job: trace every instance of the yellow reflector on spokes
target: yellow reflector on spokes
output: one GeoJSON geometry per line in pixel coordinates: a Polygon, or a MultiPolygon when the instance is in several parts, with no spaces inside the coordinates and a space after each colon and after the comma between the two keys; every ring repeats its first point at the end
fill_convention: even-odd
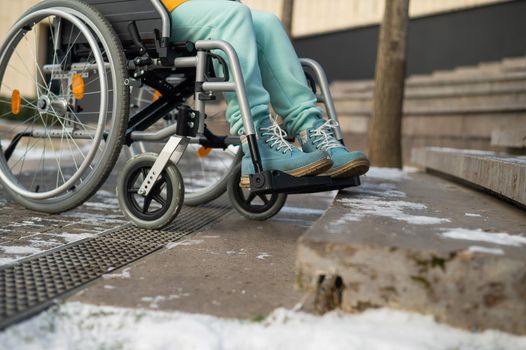
{"type": "Polygon", "coordinates": [[[72,87],[72,93],[76,100],[81,100],[84,98],[85,92],[85,85],[84,80],[81,74],[74,74],[72,78],[71,89],[72,87]]]}
{"type": "Polygon", "coordinates": [[[11,106],[12,114],[17,115],[19,115],[21,111],[21,98],[20,91],[16,89],[14,91],[13,89],[12,95],[11,106]]]}
{"type": "Polygon", "coordinates": [[[213,150],[214,149],[202,146],[198,149],[197,153],[198,157],[203,158],[207,157],[213,150]]]}
{"type": "Polygon", "coordinates": [[[162,95],[158,90],[155,90],[153,95],[152,96],[152,102],[156,102],[162,95]]]}

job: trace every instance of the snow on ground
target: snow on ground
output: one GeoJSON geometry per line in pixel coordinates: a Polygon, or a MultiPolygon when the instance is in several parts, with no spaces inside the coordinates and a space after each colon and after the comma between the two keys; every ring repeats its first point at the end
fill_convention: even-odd
{"type": "Polygon", "coordinates": [[[151,310],[102,307],[77,303],[66,303],[43,313],[26,322],[10,327],[0,335],[0,343],[7,349],[29,350],[36,349],[125,349],[136,350],[176,349],[180,350],[191,349],[278,349],[415,350],[513,350],[526,349],[526,337],[519,337],[495,331],[472,333],[435,323],[430,317],[386,309],[371,310],[357,315],[352,315],[334,312],[319,316],[282,309],[277,309],[260,322],[223,319],[211,316],[176,312],[170,313],[151,310]]]}
{"type": "MultiPolygon", "coordinates": [[[[406,222],[410,224],[419,225],[433,225],[450,222],[449,218],[443,218],[417,214],[428,207],[423,204],[404,200],[407,196],[405,192],[399,191],[395,184],[391,183],[370,183],[366,182],[360,187],[353,190],[354,196],[337,200],[345,206],[352,209],[334,224],[339,225],[343,223],[359,221],[368,216],[378,216],[406,222]]],[[[380,180],[380,176],[385,176],[382,180],[399,179],[403,177],[405,173],[396,169],[385,169],[385,172],[377,172],[375,176],[380,180]]]]}
{"type": "Polygon", "coordinates": [[[395,168],[385,168],[371,167],[367,174],[366,173],[366,178],[378,179],[394,181],[401,181],[399,180],[410,178],[407,172],[403,170],[395,168]]]}
{"type": "Polygon", "coordinates": [[[498,248],[491,248],[479,246],[470,246],[468,249],[469,252],[474,253],[480,253],[496,255],[504,255],[505,253],[502,249],[498,248]]]}
{"type": "Polygon", "coordinates": [[[526,237],[518,235],[511,235],[507,233],[502,233],[486,232],[480,229],[474,230],[465,229],[461,228],[457,228],[453,229],[445,229],[441,234],[445,238],[455,239],[473,241],[491,243],[499,245],[510,246],[521,246],[526,245],[526,237]]]}
{"type": "Polygon", "coordinates": [[[186,239],[178,242],[171,242],[167,244],[166,244],[165,248],[168,249],[172,249],[178,246],[189,246],[198,245],[204,242],[202,241],[204,240],[190,239],[186,239]]]}

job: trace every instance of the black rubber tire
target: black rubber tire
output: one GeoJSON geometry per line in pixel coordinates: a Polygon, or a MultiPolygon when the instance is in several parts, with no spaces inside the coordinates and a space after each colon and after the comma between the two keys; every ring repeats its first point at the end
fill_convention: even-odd
{"type": "Polygon", "coordinates": [[[30,8],[22,17],[38,10],[59,7],[71,9],[81,13],[93,23],[85,23],[88,27],[95,26],[100,32],[108,47],[107,53],[113,60],[116,79],[113,85],[116,102],[113,115],[114,119],[106,141],[106,146],[95,170],[83,181],[81,189],[75,190],[74,194],[63,195],[43,200],[34,200],[23,197],[10,190],[7,186],[3,186],[13,199],[25,207],[37,211],[49,213],[60,213],[77,207],[92,197],[106,180],[111,172],[119,156],[124,140],[129,111],[129,88],[123,84],[128,78],[128,74],[126,60],[121,42],[108,20],[93,7],[78,0],[46,0],[30,8]]]}
{"type": "MultiPolygon", "coordinates": [[[[234,168],[227,184],[227,189],[229,200],[236,211],[249,220],[264,221],[276,215],[282,208],[285,204],[287,199],[287,194],[278,194],[266,195],[264,196],[268,202],[263,205],[253,205],[249,196],[245,196],[245,191],[249,191],[241,188],[239,184],[241,176],[241,164],[239,164],[234,168]]],[[[261,198],[261,196],[256,196],[261,198]]]]}
{"type": "Polygon", "coordinates": [[[129,199],[128,194],[130,179],[133,173],[143,168],[151,169],[157,158],[157,154],[151,153],[146,153],[134,157],[128,161],[121,171],[118,178],[116,192],[119,204],[124,216],[138,227],[145,229],[158,230],[170,224],[178,215],[183,205],[184,199],[184,185],[182,177],[176,166],[169,162],[165,169],[161,175],[167,184],[168,195],[166,199],[166,205],[162,207],[159,214],[151,217],[147,217],[143,214],[138,212],[138,210],[129,199]]]}

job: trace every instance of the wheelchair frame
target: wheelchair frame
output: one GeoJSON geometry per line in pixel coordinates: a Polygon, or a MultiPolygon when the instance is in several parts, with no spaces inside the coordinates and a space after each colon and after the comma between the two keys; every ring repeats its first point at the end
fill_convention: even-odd
{"type": "MultiPolygon", "coordinates": [[[[234,49],[228,42],[219,40],[204,40],[195,42],[196,57],[176,57],[172,63],[175,69],[196,68],[195,84],[196,111],[179,113],[178,122],[190,123],[190,130],[194,128],[195,119],[198,119],[196,133],[186,131],[176,125],[164,129],[156,133],[143,133],[144,126],[163,117],[155,112],[145,118],[141,112],[130,121],[131,126],[127,133],[127,141],[160,141],[170,137],[140,189],[139,194],[147,196],[152,188],[148,185],[155,182],[157,178],[169,161],[177,165],[189,143],[198,143],[209,148],[225,148],[229,145],[241,143],[239,137],[219,137],[211,133],[205,126],[205,110],[206,100],[202,94],[217,92],[235,92],[239,103],[245,132],[255,170],[257,174],[251,177],[251,189],[256,193],[261,194],[277,192],[282,193],[306,193],[344,188],[361,184],[359,178],[343,179],[333,179],[328,177],[306,178],[294,178],[283,173],[264,171],[256,142],[256,135],[238,57],[234,49]],[[220,50],[225,53],[230,63],[230,68],[225,62],[221,62],[225,77],[229,76],[228,72],[232,72],[232,82],[227,78],[222,81],[207,81],[208,56],[211,50],[220,50]]],[[[324,104],[329,118],[338,123],[338,118],[326,75],[321,65],[311,59],[304,58],[300,60],[303,67],[312,70],[321,89],[321,94],[317,96],[318,102],[324,104]]],[[[156,47],[164,48],[170,41],[171,22],[168,13],[159,0],[150,0],[161,17],[162,25],[162,36],[156,47]]],[[[343,144],[343,134],[339,126],[335,128],[335,137],[343,144]]],[[[140,46],[140,40],[137,36],[137,31],[132,30],[135,43],[140,46]]],[[[179,43],[174,46],[188,48],[189,43],[179,43]]],[[[162,58],[154,63],[153,67],[162,66],[162,58]]],[[[145,82],[152,87],[162,89],[161,85],[145,82]]],[[[144,74],[142,68],[140,73],[144,74]]]]}
{"type": "MultiPolygon", "coordinates": [[[[206,127],[206,104],[215,98],[215,92],[234,92],[237,97],[250,154],[256,173],[250,176],[250,192],[256,195],[308,193],[339,189],[360,185],[359,177],[339,179],[325,176],[307,177],[294,177],[279,171],[263,169],[258,147],[256,135],[239,60],[234,48],[228,42],[219,40],[202,40],[194,42],[170,42],[171,23],[169,15],[160,0],[141,0],[150,2],[160,18],[161,30],[153,28],[153,44],[142,40],[136,21],[132,20],[127,25],[128,42],[121,41],[125,51],[129,76],[123,83],[129,88],[147,85],[160,92],[161,97],[129,119],[125,134],[125,143],[129,146],[135,142],[167,142],[142,182],[138,194],[146,198],[167,166],[177,165],[189,144],[197,144],[210,148],[226,149],[230,145],[240,145],[240,136],[217,136],[206,127]],[[177,108],[177,123],[155,132],[148,132],[147,129],[177,108]],[[166,80],[175,74],[183,74],[181,82],[174,86],[166,80]],[[215,59],[222,68],[222,77],[217,77],[212,67],[215,59]],[[195,95],[195,110],[185,105],[186,98],[195,95]],[[214,49],[223,52],[227,60],[212,52],[214,49]]],[[[338,123],[338,118],[324,70],[318,63],[311,59],[301,59],[302,67],[314,73],[314,77],[305,72],[319,103],[324,104],[328,117],[338,123]],[[316,84],[321,91],[317,93],[316,84]]],[[[82,23],[80,14],[66,8],[60,8],[66,18],[76,24],[84,33],[99,58],[102,54],[82,23]]],[[[72,137],[99,140],[107,137],[107,131],[100,134],[100,124],[95,137],[85,132],[71,132],[72,137]]],[[[3,154],[8,159],[21,138],[29,135],[17,135],[3,154]]],[[[52,197],[59,189],[52,192],[32,193],[30,198],[43,199],[52,197]]],[[[43,67],[43,71],[48,73],[61,72],[61,65],[49,64],[43,67]]],[[[113,1],[83,0],[94,7],[113,1]]],[[[338,125],[335,129],[335,136],[343,143],[343,133],[338,125]]],[[[60,138],[64,135],[39,135],[35,133],[29,136],[60,138]]],[[[73,63],[78,70],[87,69],[80,63],[73,63]]],[[[4,183],[10,180],[0,171],[4,183]]],[[[109,67],[96,67],[100,71],[106,71],[109,67]]],[[[71,179],[60,188],[69,186],[71,179]]]]}

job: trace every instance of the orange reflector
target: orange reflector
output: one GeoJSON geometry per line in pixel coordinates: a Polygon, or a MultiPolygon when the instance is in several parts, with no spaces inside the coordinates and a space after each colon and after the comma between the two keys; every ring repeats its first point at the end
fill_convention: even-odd
{"type": "Polygon", "coordinates": [[[202,147],[199,148],[197,152],[198,157],[203,158],[207,157],[212,151],[213,149],[202,146],[202,147]]]}
{"type": "Polygon", "coordinates": [[[16,89],[12,91],[12,104],[11,102],[12,112],[15,116],[16,115],[20,114],[21,110],[21,98],[20,91],[16,89]]]}
{"type": "Polygon", "coordinates": [[[71,82],[72,88],[72,93],[76,100],[81,100],[84,98],[85,90],[85,85],[84,80],[81,74],[74,74],[72,78],[72,84],[71,82]]]}
{"type": "Polygon", "coordinates": [[[157,90],[156,89],[152,97],[152,102],[155,102],[163,95],[157,90]]]}

